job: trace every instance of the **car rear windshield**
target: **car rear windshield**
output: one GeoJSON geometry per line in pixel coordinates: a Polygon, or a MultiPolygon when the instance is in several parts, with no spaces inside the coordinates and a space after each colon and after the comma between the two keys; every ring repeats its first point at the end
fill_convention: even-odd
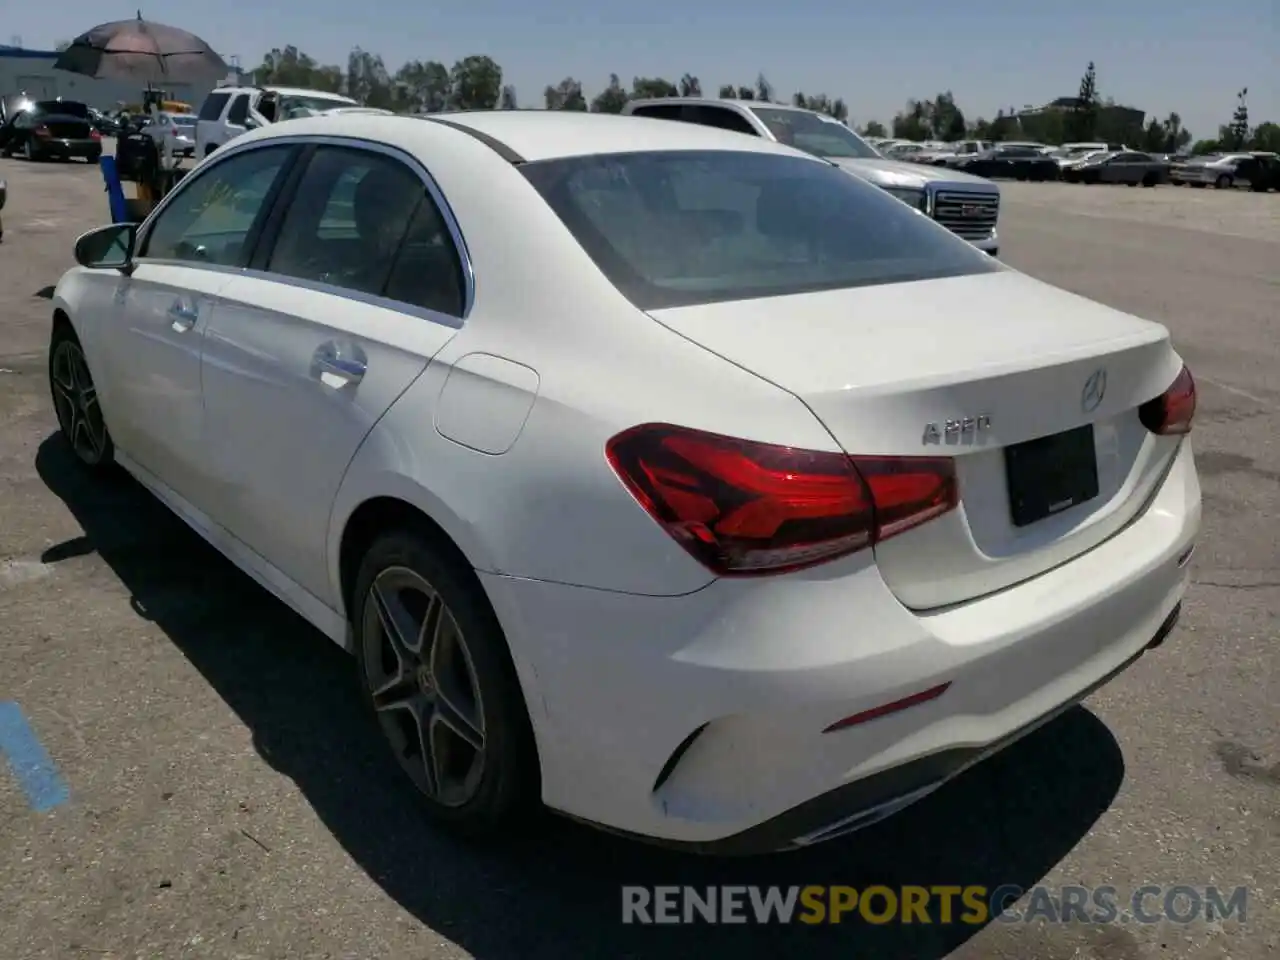
{"type": "Polygon", "coordinates": [[[824,161],[777,154],[729,151],[678,151],[599,155],[528,163],[519,168],[614,285],[640,309],[654,309],[993,272],[1000,269],[996,262],[898,199],[824,161]]]}
{"type": "Polygon", "coordinates": [[[71,116],[88,119],[89,115],[87,106],[83,103],[71,101],[53,101],[37,101],[34,105],[34,111],[42,114],[51,115],[71,116]]]}

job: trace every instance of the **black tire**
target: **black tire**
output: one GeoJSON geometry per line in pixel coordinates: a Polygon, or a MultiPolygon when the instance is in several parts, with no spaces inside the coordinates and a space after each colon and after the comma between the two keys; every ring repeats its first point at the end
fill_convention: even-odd
{"type": "Polygon", "coordinates": [[[1202,182],[1192,182],[1188,185],[1193,188],[1200,189],[1205,188],[1206,184],[1202,182]]]}
{"type": "Polygon", "coordinates": [[[1127,186],[1132,188],[1138,186],[1138,182],[1136,181],[1132,181],[1126,183],[1127,186]]]}
{"type": "Polygon", "coordinates": [[[1156,174],[1149,173],[1144,176],[1142,182],[1142,187],[1151,188],[1156,186],[1158,182],[1158,178],[1156,174]]]}
{"type": "Polygon", "coordinates": [[[1226,189],[1232,187],[1232,178],[1226,174],[1222,174],[1217,179],[1214,185],[1216,189],[1226,189]]]}
{"type": "Polygon", "coordinates": [[[51,337],[49,353],[49,384],[60,433],[81,466],[95,472],[106,472],[114,464],[114,445],[101,408],[96,398],[96,391],[82,345],[68,322],[55,322],[51,337]]]}
{"type": "MultiPolygon", "coordinates": [[[[361,691],[399,765],[417,790],[429,815],[457,834],[477,841],[509,835],[528,820],[539,804],[539,771],[536,747],[524,698],[501,628],[479,584],[459,559],[426,534],[408,528],[385,532],[375,540],[361,561],[349,606],[361,691]],[[408,730],[397,735],[396,726],[411,721],[408,711],[378,710],[372,687],[387,677],[386,655],[391,649],[373,592],[374,584],[407,575],[406,570],[429,586],[451,616],[465,656],[453,663],[463,663],[477,690],[468,707],[482,720],[479,729],[483,744],[479,770],[471,781],[465,801],[448,803],[430,794],[439,779],[434,772],[423,777],[420,741],[417,760],[407,755],[404,749],[413,747],[408,730]]],[[[425,681],[400,684],[407,696],[418,698],[420,690],[433,690],[438,697],[447,685],[429,665],[425,681]]],[[[380,588],[380,596],[396,595],[393,588],[380,588]]],[[[413,675],[421,679],[421,668],[413,675]]]]}

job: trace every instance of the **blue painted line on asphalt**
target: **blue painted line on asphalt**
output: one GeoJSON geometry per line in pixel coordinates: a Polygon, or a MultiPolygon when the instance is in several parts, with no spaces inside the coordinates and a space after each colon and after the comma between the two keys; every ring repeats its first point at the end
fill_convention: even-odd
{"type": "Polygon", "coordinates": [[[35,732],[26,719],[17,703],[0,701],[0,753],[6,757],[9,766],[33,809],[39,812],[47,811],[69,800],[69,789],[59,773],[55,764],[41,744],[35,732]]]}

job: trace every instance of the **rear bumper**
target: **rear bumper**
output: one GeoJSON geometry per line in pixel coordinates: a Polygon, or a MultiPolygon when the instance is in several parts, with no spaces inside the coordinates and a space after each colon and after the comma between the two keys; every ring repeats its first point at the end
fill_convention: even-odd
{"type": "Polygon", "coordinates": [[[84,158],[100,156],[102,152],[101,140],[83,139],[69,139],[48,138],[31,140],[33,152],[43,156],[51,156],[71,158],[84,158]]]}
{"type": "Polygon", "coordinates": [[[480,575],[511,643],[538,739],[546,804],[567,814],[624,833],[708,852],[742,853],[804,845],[850,831],[896,811],[1075,702],[1132,662],[1168,628],[1186,587],[1186,562],[1200,524],[1200,493],[1190,446],[1185,441],[1148,509],[1124,530],[1081,557],[1009,590],[937,611],[916,614],[901,605],[884,584],[871,557],[860,555],[797,574],[763,580],[722,580],[682,598],[635,596],[486,574],[480,575]],[[841,719],[941,685],[951,685],[937,698],[844,730],[823,732],[841,719]]]}

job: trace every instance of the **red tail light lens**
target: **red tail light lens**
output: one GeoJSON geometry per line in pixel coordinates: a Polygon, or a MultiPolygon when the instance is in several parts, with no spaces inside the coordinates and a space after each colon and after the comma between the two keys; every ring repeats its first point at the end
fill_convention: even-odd
{"type": "Polygon", "coordinates": [[[755,575],[784,572],[820,563],[860,550],[950,511],[959,502],[953,461],[949,458],[859,457],[752,442],[664,424],[649,424],[627,430],[607,443],[606,456],[616,473],[646,511],[678,542],[708,568],[721,575],[755,575]]]}
{"type": "Polygon", "coordinates": [[[91,129],[90,134],[90,138],[94,140],[101,140],[101,135],[99,131],[91,129]]]}
{"type": "Polygon", "coordinates": [[[1197,403],[1196,389],[1194,380],[1188,368],[1184,365],[1172,385],[1160,396],[1139,406],[1139,419],[1151,432],[1162,435],[1176,435],[1190,433],[1197,403]]]}

